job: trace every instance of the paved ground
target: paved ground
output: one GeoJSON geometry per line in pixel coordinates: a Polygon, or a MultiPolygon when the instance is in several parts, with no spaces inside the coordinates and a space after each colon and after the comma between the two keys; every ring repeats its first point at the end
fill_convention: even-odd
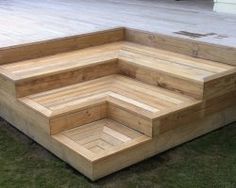
{"type": "Polygon", "coordinates": [[[60,160],[33,141],[8,124],[2,119],[0,119],[0,188],[32,188],[36,187],[45,188],[89,187],[112,187],[119,188],[146,187],[150,188],[154,187],[175,188],[204,188],[208,187],[221,188],[236,188],[236,122],[216,131],[175,148],[111,175],[98,181],[93,183],[65,163],[60,160]]]}

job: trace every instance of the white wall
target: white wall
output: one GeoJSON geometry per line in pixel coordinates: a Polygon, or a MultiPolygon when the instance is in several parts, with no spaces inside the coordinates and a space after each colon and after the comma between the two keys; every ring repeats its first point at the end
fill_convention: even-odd
{"type": "Polygon", "coordinates": [[[229,13],[236,14],[236,0],[214,0],[214,11],[219,12],[229,13]]]}

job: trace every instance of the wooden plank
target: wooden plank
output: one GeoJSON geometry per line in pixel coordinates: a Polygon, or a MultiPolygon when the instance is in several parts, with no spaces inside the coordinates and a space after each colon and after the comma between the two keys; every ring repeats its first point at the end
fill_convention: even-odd
{"type": "Polygon", "coordinates": [[[103,132],[109,135],[110,135],[115,138],[123,142],[126,142],[131,140],[132,139],[128,137],[112,129],[108,127],[104,127],[103,132]]]}
{"type": "Polygon", "coordinates": [[[160,59],[174,63],[181,64],[198,69],[205,70],[210,72],[215,73],[226,71],[232,68],[232,66],[225,64],[220,63],[207,60],[198,58],[196,58],[186,55],[165,50],[164,50],[157,48],[153,48],[148,46],[137,44],[138,43],[125,42],[125,45],[122,46],[122,50],[127,51],[128,51],[142,55],[144,55],[159,59],[160,59]]]}
{"type": "Polygon", "coordinates": [[[82,110],[78,110],[77,112],[65,114],[65,115],[50,119],[50,122],[51,134],[55,134],[65,130],[69,129],[98,120],[107,117],[107,107],[106,103],[105,103],[92,107],[87,107],[87,109],[82,110]]]}
{"type": "Polygon", "coordinates": [[[152,121],[137,115],[130,113],[126,110],[121,108],[118,106],[111,103],[109,103],[108,106],[108,113],[107,117],[112,119],[118,122],[127,126],[132,129],[136,130],[149,136],[152,136],[152,121]]]}
{"type": "Polygon", "coordinates": [[[236,68],[224,72],[223,73],[219,73],[210,77],[206,78],[204,84],[204,95],[203,93],[204,99],[208,99],[213,98],[218,96],[223,95],[232,91],[236,90],[236,68]]]}
{"type": "Polygon", "coordinates": [[[179,63],[176,63],[156,58],[152,56],[149,56],[130,52],[126,51],[120,51],[119,54],[119,58],[123,61],[132,62],[138,65],[144,66],[153,69],[163,71],[167,73],[176,75],[176,77],[182,77],[182,78],[194,80],[201,81],[206,77],[211,75],[214,73],[204,70],[200,69],[179,63]]]}
{"type": "Polygon", "coordinates": [[[203,82],[183,79],[177,79],[175,75],[169,74],[165,72],[158,70],[154,70],[148,67],[145,67],[145,65],[138,65],[131,62],[123,61],[119,60],[119,68],[121,72],[121,74],[151,85],[167,88],[167,89],[179,92],[193,97],[199,99],[202,97],[203,93],[203,82]]]}
{"type": "Polygon", "coordinates": [[[48,90],[49,89],[53,89],[62,87],[70,84],[74,84],[80,82],[86,81],[113,74],[116,74],[118,71],[116,61],[112,60],[111,61],[105,62],[103,64],[95,66],[82,68],[77,70],[69,71],[68,70],[63,73],[61,73],[53,75],[47,77],[31,79],[23,81],[18,82],[16,83],[17,91],[17,97],[21,97],[32,94],[48,90]],[[96,70],[96,73],[93,71],[96,70]]]}
{"type": "Polygon", "coordinates": [[[118,94],[113,92],[109,92],[108,97],[109,95],[109,101],[113,101],[115,104],[114,100],[126,103],[129,105],[131,105],[138,109],[139,108],[145,111],[147,111],[153,113],[159,112],[160,110],[155,107],[153,107],[150,105],[144,103],[135,99],[130,98],[132,97],[126,97],[128,96],[118,94]]]}

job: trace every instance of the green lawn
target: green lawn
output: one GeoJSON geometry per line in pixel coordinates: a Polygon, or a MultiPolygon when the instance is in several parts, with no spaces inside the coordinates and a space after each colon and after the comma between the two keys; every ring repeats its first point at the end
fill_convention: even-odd
{"type": "Polygon", "coordinates": [[[162,187],[166,188],[170,187],[203,188],[209,187],[236,188],[236,123],[232,124],[214,132],[173,149],[116,173],[93,183],[85,177],[65,163],[44,149],[36,143],[12,127],[0,118],[0,188],[11,187],[27,188],[38,187],[42,188],[47,187],[114,187],[118,188],[133,187],[162,187]]]}

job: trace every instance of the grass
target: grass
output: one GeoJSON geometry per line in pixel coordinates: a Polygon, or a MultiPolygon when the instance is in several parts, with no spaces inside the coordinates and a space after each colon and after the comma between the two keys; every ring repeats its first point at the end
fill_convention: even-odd
{"type": "Polygon", "coordinates": [[[68,165],[56,157],[1,119],[0,120],[0,188],[34,188],[38,187],[42,188],[79,187],[85,188],[90,187],[107,187],[124,188],[143,187],[185,188],[209,188],[236,188],[236,122],[221,129],[182,145],[178,147],[156,156],[104,178],[96,182],[92,182],[68,165]]]}

